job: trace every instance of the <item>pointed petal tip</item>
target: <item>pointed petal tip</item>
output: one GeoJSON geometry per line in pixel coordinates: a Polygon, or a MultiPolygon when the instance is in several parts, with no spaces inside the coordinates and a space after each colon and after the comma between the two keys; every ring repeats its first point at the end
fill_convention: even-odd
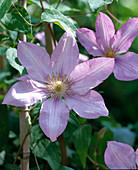
{"type": "Polygon", "coordinates": [[[51,142],[55,142],[57,139],[58,138],[50,138],[51,142]]]}
{"type": "Polygon", "coordinates": [[[69,110],[66,106],[62,100],[57,100],[59,101],[54,102],[54,99],[51,98],[47,100],[42,104],[42,106],[39,117],[39,123],[40,127],[46,136],[53,142],[57,140],[57,137],[61,135],[65,129],[66,128],[69,117],[69,110]]]}
{"type": "Polygon", "coordinates": [[[80,33],[83,28],[78,28],[77,30],[76,28],[76,33],[80,33]]]}
{"type": "Polygon", "coordinates": [[[5,101],[5,97],[1,104],[7,104],[5,101]]]}

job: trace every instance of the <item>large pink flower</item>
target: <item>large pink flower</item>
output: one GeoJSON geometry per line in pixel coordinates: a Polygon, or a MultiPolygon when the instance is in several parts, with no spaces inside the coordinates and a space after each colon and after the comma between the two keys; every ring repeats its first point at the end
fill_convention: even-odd
{"type": "Polygon", "coordinates": [[[129,20],[118,30],[116,34],[115,35],[115,31],[113,23],[109,17],[105,14],[100,12],[97,18],[95,26],[96,32],[86,28],[83,28],[77,29],[77,35],[80,42],[86,49],[88,53],[94,56],[104,56],[108,58],[114,58],[115,65],[113,71],[116,78],[120,80],[128,81],[138,79],[138,54],[136,54],[132,52],[127,52],[136,36],[138,35],[138,18],[133,18],[129,20]],[[118,55],[121,53],[125,53],[126,51],[127,53],[123,55],[118,55]]]}
{"type": "Polygon", "coordinates": [[[108,167],[108,168],[113,169],[136,169],[136,163],[138,167],[138,148],[135,153],[134,149],[131,146],[127,144],[114,141],[109,141],[107,145],[107,148],[106,148],[104,156],[105,162],[108,167]]]}
{"type": "Polygon", "coordinates": [[[22,65],[26,68],[29,75],[25,75],[21,77],[17,83],[13,85],[7,94],[2,104],[7,104],[17,106],[28,106],[33,104],[40,100],[42,101],[42,107],[40,111],[39,122],[42,129],[45,134],[53,141],[63,132],[67,124],[69,116],[69,110],[73,108],[75,112],[82,117],[95,119],[101,116],[108,116],[108,111],[104,103],[102,96],[95,91],[91,90],[90,89],[95,87],[108,77],[112,71],[113,65],[113,59],[108,59],[103,57],[102,60],[97,59],[93,59],[85,62],[78,65],[78,59],[79,53],[77,44],[73,36],[70,32],[66,32],[61,38],[58,44],[50,58],[48,54],[45,49],[32,43],[22,42],[19,43],[17,49],[17,55],[19,60],[22,65]]]}

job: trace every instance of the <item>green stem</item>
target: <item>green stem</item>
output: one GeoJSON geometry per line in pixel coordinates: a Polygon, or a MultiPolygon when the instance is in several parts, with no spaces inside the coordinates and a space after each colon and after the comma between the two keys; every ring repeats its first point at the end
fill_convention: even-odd
{"type": "Polygon", "coordinates": [[[61,165],[67,166],[68,164],[67,150],[67,149],[64,145],[64,136],[62,133],[58,138],[59,146],[61,154],[61,165]]]}
{"type": "Polygon", "coordinates": [[[25,136],[20,146],[16,155],[16,157],[12,165],[11,170],[13,170],[18,157],[21,151],[26,140],[26,139],[30,133],[30,131],[28,131],[25,136]]]}
{"type": "Polygon", "coordinates": [[[103,168],[105,170],[109,170],[107,167],[101,164],[97,164],[88,154],[87,157],[90,161],[91,162],[93,163],[97,170],[98,166],[99,167],[103,168]]]}
{"type": "Polygon", "coordinates": [[[40,170],[38,162],[34,151],[32,139],[30,134],[30,141],[32,148],[32,150],[34,157],[37,167],[38,170],[40,170]]]}
{"type": "Polygon", "coordinates": [[[107,8],[107,4],[105,4],[105,11],[114,19],[120,24],[123,25],[122,22],[119,21],[107,8]]]}

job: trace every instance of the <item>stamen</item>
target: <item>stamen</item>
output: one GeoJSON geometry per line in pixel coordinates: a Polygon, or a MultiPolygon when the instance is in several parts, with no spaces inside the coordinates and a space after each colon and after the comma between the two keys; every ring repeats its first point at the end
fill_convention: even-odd
{"type": "Polygon", "coordinates": [[[54,89],[56,92],[60,92],[61,91],[63,87],[63,83],[60,81],[56,81],[55,85],[53,86],[55,86],[54,89]]]}
{"type": "Polygon", "coordinates": [[[55,100],[56,100],[63,97],[64,98],[68,97],[66,96],[70,97],[68,96],[73,95],[75,94],[73,93],[71,87],[74,83],[70,77],[68,76],[66,75],[68,74],[63,75],[59,73],[59,75],[56,71],[56,74],[52,73],[52,76],[48,75],[48,76],[45,81],[46,81],[48,85],[45,85],[45,90],[49,96],[53,97],[54,99],[55,100]]]}
{"type": "Polygon", "coordinates": [[[108,47],[105,51],[105,56],[110,58],[114,58],[116,54],[116,53],[115,49],[110,48],[108,47]]]}

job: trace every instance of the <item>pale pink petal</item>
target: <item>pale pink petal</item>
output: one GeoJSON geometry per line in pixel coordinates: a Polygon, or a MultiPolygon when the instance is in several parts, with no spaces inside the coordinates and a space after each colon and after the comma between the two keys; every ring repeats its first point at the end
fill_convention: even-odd
{"type": "Polygon", "coordinates": [[[31,43],[23,42],[19,42],[17,49],[17,56],[20,62],[27,70],[27,71],[31,77],[33,79],[38,81],[45,82],[46,75],[49,74],[50,74],[50,58],[48,54],[45,49],[37,45],[31,43]]]}
{"type": "Polygon", "coordinates": [[[43,91],[45,90],[39,89],[35,86],[33,81],[29,78],[30,77],[26,75],[22,77],[21,77],[19,82],[15,83],[10,89],[4,99],[2,104],[6,104],[16,106],[22,107],[23,106],[29,106],[44,98],[46,98],[46,93],[43,91]]]}
{"type": "Polygon", "coordinates": [[[30,76],[28,75],[24,75],[21,77],[15,79],[25,81],[30,80],[32,81],[30,82],[39,89],[44,89],[45,88],[45,84],[43,83],[41,83],[37,81],[31,80],[30,76]]]}
{"type": "Polygon", "coordinates": [[[127,51],[128,51],[128,50],[130,47],[132,43],[138,34],[138,18],[133,18],[129,20],[117,31],[115,38],[115,41],[113,42],[112,47],[118,48],[117,49],[118,53],[123,53],[127,51]]]}
{"type": "Polygon", "coordinates": [[[45,37],[45,32],[43,31],[44,32],[39,32],[35,35],[35,39],[36,38],[40,41],[43,46],[47,45],[46,44],[45,37]]]}
{"type": "Polygon", "coordinates": [[[86,118],[94,119],[99,117],[102,116],[108,116],[108,111],[104,103],[104,101],[101,95],[95,91],[92,90],[87,93],[88,94],[82,95],[74,95],[70,98],[65,98],[65,102],[68,106],[69,108],[74,110],[79,116],[86,118]]]}
{"type": "Polygon", "coordinates": [[[108,167],[108,168],[113,169],[132,169],[136,168],[135,165],[135,154],[134,150],[130,145],[114,141],[109,141],[107,145],[107,146],[104,156],[105,162],[108,167]]]}
{"type": "Polygon", "coordinates": [[[89,58],[89,57],[83,54],[79,53],[79,63],[81,63],[88,60],[89,58]]]}
{"type": "Polygon", "coordinates": [[[89,29],[85,28],[79,28],[81,29],[77,29],[76,32],[78,39],[80,42],[85,48],[88,52],[90,54],[94,56],[103,56],[104,54],[103,50],[98,44],[96,39],[95,32],[89,29]]]}
{"type": "Polygon", "coordinates": [[[39,122],[41,128],[45,134],[46,136],[50,138],[53,143],[61,133],[65,130],[69,117],[69,110],[66,106],[62,100],[58,100],[54,101],[55,100],[51,98],[47,100],[42,104],[42,107],[40,111],[39,122]]]}
{"type": "Polygon", "coordinates": [[[111,46],[110,45],[111,40],[115,33],[114,25],[111,19],[105,14],[100,12],[98,16],[97,17],[95,25],[96,32],[96,36],[98,43],[102,46],[103,46],[104,49],[106,49],[111,46]]]}
{"type": "Polygon", "coordinates": [[[79,57],[79,52],[77,44],[75,38],[74,38],[72,33],[70,31],[66,31],[68,32],[65,32],[59,41],[59,42],[52,54],[51,58],[55,63],[54,68],[55,70],[53,71],[64,74],[69,74],[74,68],[77,65],[79,57]]]}
{"type": "Polygon", "coordinates": [[[88,92],[88,90],[95,87],[99,84],[104,80],[108,78],[108,77],[112,72],[114,68],[114,60],[113,58],[99,57],[100,58],[95,58],[82,63],[76,66],[74,70],[71,72],[70,76],[73,80],[76,83],[72,85],[72,87],[73,91],[78,93],[82,95],[83,94],[87,92],[88,92]]]}
{"type": "Polygon", "coordinates": [[[138,79],[138,54],[136,54],[132,52],[129,52],[125,54],[120,56],[117,56],[115,60],[115,65],[114,72],[113,70],[115,76],[118,80],[129,81],[133,80],[138,79]]]}
{"type": "Polygon", "coordinates": [[[135,154],[136,152],[136,163],[138,167],[138,150],[137,148],[135,154]]]}

